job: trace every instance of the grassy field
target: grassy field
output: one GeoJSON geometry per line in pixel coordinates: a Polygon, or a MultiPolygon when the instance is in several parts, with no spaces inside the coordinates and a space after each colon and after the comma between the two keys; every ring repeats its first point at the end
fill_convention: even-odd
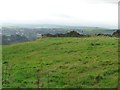
{"type": "Polygon", "coordinates": [[[70,37],[68,38],[45,38],[38,40],[30,42],[28,42],[5,46],[3,46],[3,87],[6,88],[10,88],[8,87],[15,88],[19,87],[30,88],[36,88],[40,87],[43,88],[112,88],[117,87],[118,81],[118,39],[114,37],[94,37],[78,38],[74,38],[70,37]]]}
{"type": "Polygon", "coordinates": [[[0,89],[2,89],[2,67],[1,69],[2,65],[2,45],[0,45],[0,89]]]}

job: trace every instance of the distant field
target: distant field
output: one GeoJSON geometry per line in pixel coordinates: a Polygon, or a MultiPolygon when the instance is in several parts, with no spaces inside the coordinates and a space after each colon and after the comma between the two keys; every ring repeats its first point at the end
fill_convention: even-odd
{"type": "Polygon", "coordinates": [[[71,38],[45,38],[38,40],[35,41],[16,44],[13,45],[3,46],[3,86],[4,88],[8,87],[13,88],[21,87],[28,88],[39,88],[37,87],[46,88],[112,88],[117,87],[118,81],[118,39],[113,37],[99,37],[75,38],[69,37],[71,38]]]}

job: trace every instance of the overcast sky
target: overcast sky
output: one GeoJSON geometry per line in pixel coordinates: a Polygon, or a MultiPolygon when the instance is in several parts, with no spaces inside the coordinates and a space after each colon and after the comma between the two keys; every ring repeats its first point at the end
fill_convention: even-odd
{"type": "Polygon", "coordinates": [[[71,25],[88,26],[102,27],[109,28],[117,28],[118,26],[118,1],[120,0],[0,0],[0,23],[18,23],[42,24],[52,24],[67,25],[71,25]]]}

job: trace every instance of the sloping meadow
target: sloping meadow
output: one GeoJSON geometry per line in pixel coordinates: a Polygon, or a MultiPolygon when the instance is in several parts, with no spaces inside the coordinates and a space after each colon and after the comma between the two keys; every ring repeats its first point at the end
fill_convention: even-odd
{"type": "Polygon", "coordinates": [[[92,37],[76,38],[70,37],[64,38],[66,37],[60,38],[43,38],[35,41],[29,42],[21,43],[10,45],[4,45],[3,48],[3,59],[2,63],[3,67],[3,87],[6,88],[16,88],[20,87],[27,88],[113,88],[117,87],[118,83],[118,39],[114,37],[106,37],[100,36],[102,37],[92,37]]]}

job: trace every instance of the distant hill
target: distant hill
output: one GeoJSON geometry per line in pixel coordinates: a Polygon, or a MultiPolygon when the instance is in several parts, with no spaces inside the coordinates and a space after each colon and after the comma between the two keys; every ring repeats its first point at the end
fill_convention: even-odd
{"type": "Polygon", "coordinates": [[[93,30],[93,29],[100,30],[106,30],[104,29],[110,30],[108,28],[96,27],[84,26],[78,25],[80,26],[76,26],[72,25],[74,26],[70,25],[61,25],[47,24],[3,24],[2,27],[16,28],[59,28],[72,29],[80,29],[84,30],[88,29],[93,30]]]}
{"type": "Polygon", "coordinates": [[[23,25],[19,24],[21,25],[17,24],[19,25],[5,25],[2,27],[3,33],[4,34],[12,34],[16,33],[20,32],[18,33],[22,33],[24,34],[29,33],[33,34],[32,36],[37,34],[35,33],[46,34],[48,33],[51,34],[61,33],[60,34],[66,33],[72,31],[76,31],[83,34],[93,34],[91,35],[96,34],[100,34],[98,33],[105,34],[111,34],[117,30],[115,29],[109,29],[97,27],[93,27],[81,26],[70,26],[54,25],[45,25],[47,24],[43,25],[45,24],[41,25],[37,24],[38,25],[30,24],[24,24],[26,25],[22,24],[23,25]]]}
{"type": "Polygon", "coordinates": [[[72,31],[68,32],[64,34],[48,34],[50,33],[46,34],[41,35],[44,37],[80,37],[89,36],[87,35],[81,34],[76,31],[72,31]]]}

